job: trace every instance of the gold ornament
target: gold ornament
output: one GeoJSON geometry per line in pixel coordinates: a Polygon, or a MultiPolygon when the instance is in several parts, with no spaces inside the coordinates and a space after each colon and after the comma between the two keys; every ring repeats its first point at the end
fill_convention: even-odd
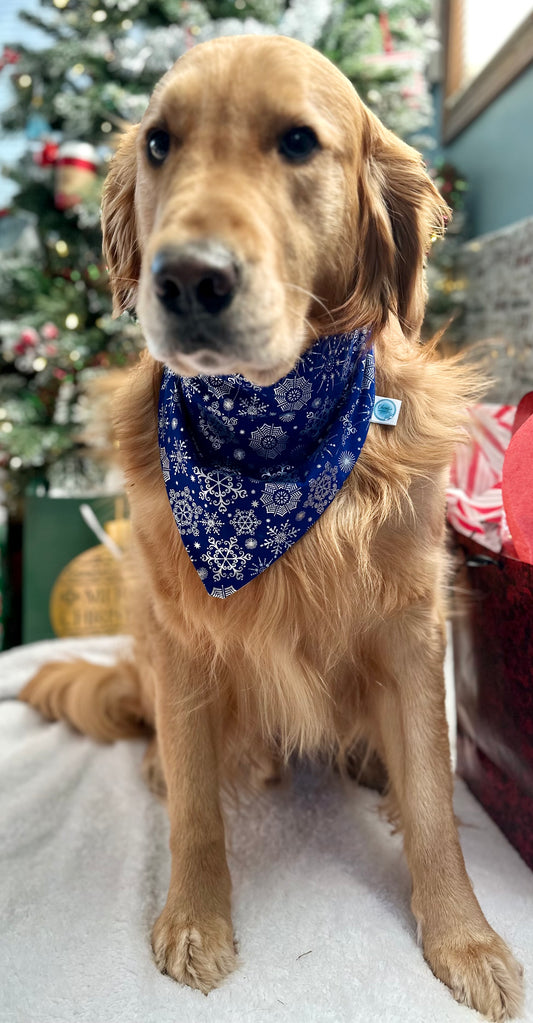
{"type": "MultiPolygon", "coordinates": [[[[119,559],[102,543],[85,551],[72,560],[58,576],[51,593],[49,610],[52,627],[58,637],[74,636],[109,635],[128,631],[127,610],[125,604],[126,585],[131,575],[128,562],[123,558],[119,559]]],[[[129,520],[118,519],[105,524],[105,530],[118,547],[126,547],[129,530],[129,520]]]]}

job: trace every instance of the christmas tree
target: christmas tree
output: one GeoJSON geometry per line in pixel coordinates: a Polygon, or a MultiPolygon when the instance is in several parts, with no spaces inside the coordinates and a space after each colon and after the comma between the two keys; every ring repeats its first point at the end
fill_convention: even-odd
{"type": "Polygon", "coordinates": [[[140,120],[155,82],[187,48],[216,36],[240,33],[279,33],[293,36],[321,49],[349,76],[362,97],[391,129],[412,139],[430,120],[432,110],[423,71],[435,43],[429,0],[378,3],[371,0],[203,0],[41,0],[40,14],[22,14],[23,19],[47,32],[49,48],[35,52],[14,40],[0,58],[1,73],[11,77],[15,99],[2,118],[4,131],[25,131],[29,153],[11,173],[19,188],[15,199],[0,219],[0,309],[0,463],[6,469],[6,492],[13,508],[29,483],[66,492],[88,492],[102,485],[102,469],[85,455],[79,435],[87,414],[86,385],[101,369],[133,362],[141,342],[134,321],[112,319],[105,269],[102,264],[99,213],[101,187],[117,135],[128,123],[140,120]]]}

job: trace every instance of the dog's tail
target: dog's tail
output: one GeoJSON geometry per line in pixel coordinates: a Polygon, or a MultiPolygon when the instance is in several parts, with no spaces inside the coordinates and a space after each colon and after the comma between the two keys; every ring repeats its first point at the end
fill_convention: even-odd
{"type": "Polygon", "coordinates": [[[134,663],[123,660],[108,668],[82,660],[68,662],[53,662],[42,667],[19,694],[19,699],[39,710],[44,717],[50,720],[65,720],[81,732],[95,739],[108,742],[121,738],[130,738],[146,734],[149,727],[143,713],[140,682],[134,663]]]}

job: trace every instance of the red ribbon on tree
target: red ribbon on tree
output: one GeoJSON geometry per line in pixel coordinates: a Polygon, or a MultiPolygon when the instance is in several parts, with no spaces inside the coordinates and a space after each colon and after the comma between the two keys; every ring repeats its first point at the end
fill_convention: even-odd
{"type": "Polygon", "coordinates": [[[393,46],[392,35],[390,30],[389,15],[385,10],[379,13],[379,21],[381,30],[383,45],[383,51],[388,54],[393,54],[393,46]]]}

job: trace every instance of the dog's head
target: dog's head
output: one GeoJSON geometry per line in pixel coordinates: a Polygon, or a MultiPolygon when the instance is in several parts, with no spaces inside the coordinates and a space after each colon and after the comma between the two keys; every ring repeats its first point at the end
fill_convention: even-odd
{"type": "Polygon", "coordinates": [[[117,314],[135,306],[152,355],[181,374],[240,372],[260,385],[274,382],[291,369],[301,353],[320,334],[362,326],[382,329],[390,314],[397,316],[406,335],[415,335],[421,324],[425,300],[423,269],[432,234],[442,233],[449,210],[425,172],[419,154],[384,128],[358,97],[348,80],[323,56],[303,44],[285,37],[245,37],[221,38],[191,49],[158,83],[143,121],[125,134],[112,163],[103,198],[103,240],[117,314]]]}

